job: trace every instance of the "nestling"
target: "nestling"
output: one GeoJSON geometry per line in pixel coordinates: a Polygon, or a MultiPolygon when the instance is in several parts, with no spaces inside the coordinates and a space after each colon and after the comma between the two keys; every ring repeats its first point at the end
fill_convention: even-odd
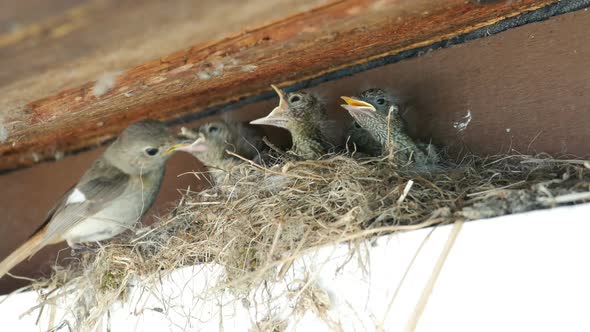
{"type": "Polygon", "coordinates": [[[293,144],[290,152],[304,159],[315,159],[319,158],[328,152],[332,147],[326,136],[326,127],[329,121],[327,121],[325,105],[314,95],[310,93],[302,92],[291,93],[287,94],[273,85],[271,86],[279,96],[279,105],[275,108],[265,117],[250,122],[251,124],[260,125],[270,125],[286,129],[291,133],[293,144]]]}
{"type": "Polygon", "coordinates": [[[0,278],[21,261],[34,254],[47,245],[65,241],[74,249],[82,247],[81,243],[105,240],[113,237],[134,226],[154,202],[164,176],[165,164],[174,151],[183,149],[188,143],[182,143],[169,131],[165,125],[157,121],[148,120],[133,124],[126,129],[122,133],[92,165],[73,188],[68,191],[49,213],[44,223],[28,240],[0,263],[0,278]]]}
{"type": "Polygon", "coordinates": [[[263,152],[263,142],[259,132],[246,124],[232,121],[217,121],[209,123],[203,125],[196,130],[182,128],[182,134],[187,137],[195,140],[185,151],[190,152],[201,161],[204,165],[208,167],[216,184],[222,183],[223,179],[230,170],[235,166],[243,162],[241,159],[227,153],[229,151],[247,159],[254,160],[258,160],[263,152]]]}
{"type": "Polygon", "coordinates": [[[359,97],[341,97],[347,104],[341,106],[348,111],[358,124],[370,134],[373,139],[377,141],[385,152],[391,151],[401,162],[406,163],[412,160],[421,165],[438,160],[437,156],[430,157],[430,148],[425,148],[418,144],[407,134],[406,125],[400,113],[400,107],[396,99],[381,89],[370,89],[361,93],[359,97]]]}
{"type": "Polygon", "coordinates": [[[382,145],[376,140],[373,137],[367,130],[360,126],[357,121],[353,120],[348,126],[345,130],[347,137],[347,145],[349,150],[355,150],[362,153],[367,154],[371,156],[379,156],[382,152],[382,145]]]}

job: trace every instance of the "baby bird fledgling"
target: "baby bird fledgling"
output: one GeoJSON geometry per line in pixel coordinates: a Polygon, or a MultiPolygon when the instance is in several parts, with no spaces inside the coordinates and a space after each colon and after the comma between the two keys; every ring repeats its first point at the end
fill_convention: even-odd
{"type": "Polygon", "coordinates": [[[414,159],[416,164],[421,165],[438,161],[438,157],[430,154],[435,154],[430,147],[426,148],[417,143],[406,133],[406,125],[400,113],[400,107],[397,101],[394,97],[389,95],[384,91],[380,89],[370,89],[361,93],[359,97],[341,97],[347,104],[341,106],[346,109],[360,126],[367,131],[374,140],[378,142],[384,151],[392,151],[401,162],[406,163],[414,159]]]}
{"type": "Polygon", "coordinates": [[[235,166],[243,162],[242,160],[228,153],[230,151],[240,156],[251,160],[258,159],[263,148],[263,142],[261,136],[258,131],[244,123],[229,121],[215,121],[203,125],[197,129],[182,128],[182,135],[188,138],[195,140],[190,147],[184,149],[196,157],[208,168],[215,184],[221,184],[226,176],[231,170],[235,166]]]}
{"type": "Polygon", "coordinates": [[[327,121],[325,105],[313,94],[304,92],[289,93],[287,94],[275,86],[271,85],[279,96],[279,105],[275,108],[265,117],[250,122],[251,124],[260,125],[270,125],[286,129],[291,133],[293,144],[290,152],[304,159],[316,159],[327,153],[332,147],[325,135],[326,127],[329,121],[327,121]]]}
{"type": "Polygon", "coordinates": [[[355,120],[352,120],[348,127],[345,128],[347,143],[346,141],[349,150],[355,150],[361,153],[366,154],[372,156],[377,156],[381,154],[383,149],[381,143],[374,139],[372,135],[365,129],[355,120]]]}

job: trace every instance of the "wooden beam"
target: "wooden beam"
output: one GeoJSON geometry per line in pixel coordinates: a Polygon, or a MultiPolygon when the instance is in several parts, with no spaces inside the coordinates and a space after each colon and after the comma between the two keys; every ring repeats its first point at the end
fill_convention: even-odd
{"type": "Polygon", "coordinates": [[[0,115],[0,150],[0,171],[30,165],[41,160],[54,158],[55,153],[67,153],[93,146],[115,135],[130,123],[149,117],[170,120],[269,91],[269,84],[288,85],[339,71],[349,67],[457,37],[517,15],[559,2],[555,0],[534,0],[487,2],[456,0],[416,0],[380,1],[351,0],[347,1],[333,1],[324,6],[290,17],[274,23],[220,40],[194,46],[162,58],[144,64],[99,82],[91,82],[30,103],[9,114],[0,115]]]}

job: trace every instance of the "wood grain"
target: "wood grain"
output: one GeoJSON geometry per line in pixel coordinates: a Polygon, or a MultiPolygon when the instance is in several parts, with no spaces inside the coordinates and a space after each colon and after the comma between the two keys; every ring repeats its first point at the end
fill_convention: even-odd
{"type": "Polygon", "coordinates": [[[92,146],[110,138],[132,122],[148,117],[169,120],[267,92],[269,84],[287,85],[321,76],[358,64],[446,40],[495,23],[501,20],[557,2],[553,0],[506,1],[484,4],[459,0],[420,0],[376,1],[351,0],[347,1],[333,1],[321,7],[289,17],[274,23],[219,40],[200,44],[130,69],[117,76],[113,87],[103,94],[97,96],[93,91],[94,81],[30,103],[9,113],[0,114],[0,130],[6,133],[0,148],[0,171],[30,165],[41,160],[52,158],[56,152],[67,153],[92,146]]]}

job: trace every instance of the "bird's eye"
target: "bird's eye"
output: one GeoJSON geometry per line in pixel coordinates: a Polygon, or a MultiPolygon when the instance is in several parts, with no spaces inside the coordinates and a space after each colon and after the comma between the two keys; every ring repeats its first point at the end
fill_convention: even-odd
{"type": "Polygon", "coordinates": [[[294,95],[289,98],[289,102],[294,103],[295,103],[301,100],[301,97],[297,95],[294,95]]]}
{"type": "Polygon", "coordinates": [[[149,147],[145,149],[145,153],[149,156],[154,156],[158,154],[159,150],[158,148],[149,147]]]}
{"type": "Polygon", "coordinates": [[[215,126],[210,126],[208,130],[210,134],[211,133],[215,133],[219,131],[219,128],[215,126]]]}
{"type": "Polygon", "coordinates": [[[385,100],[384,98],[380,98],[376,100],[377,104],[381,105],[385,104],[385,100]]]}

